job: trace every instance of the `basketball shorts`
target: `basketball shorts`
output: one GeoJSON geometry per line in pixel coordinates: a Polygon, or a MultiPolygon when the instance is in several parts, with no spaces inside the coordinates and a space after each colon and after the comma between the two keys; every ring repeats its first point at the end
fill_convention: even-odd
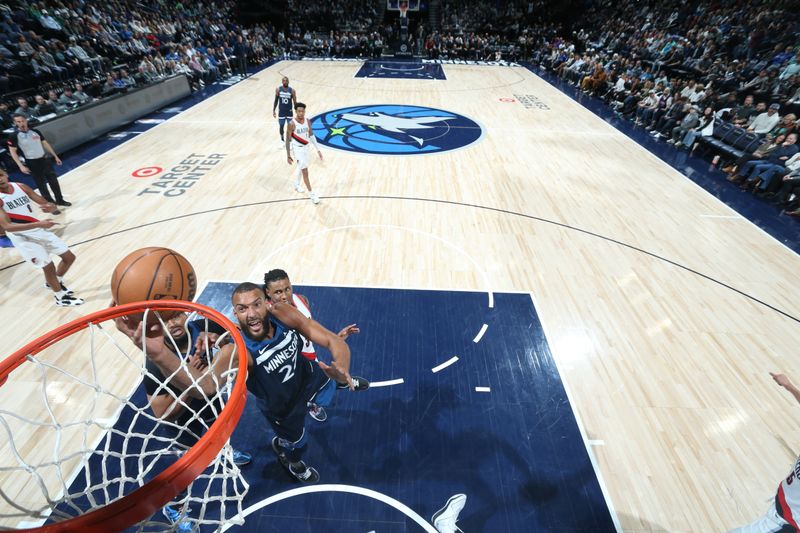
{"type": "Polygon", "coordinates": [[[283,125],[292,120],[292,115],[288,115],[290,116],[280,116],[279,115],[278,120],[281,125],[283,125]]]}
{"type": "Polygon", "coordinates": [[[25,260],[38,268],[42,268],[51,262],[50,256],[63,254],[70,250],[68,246],[57,236],[51,232],[41,228],[38,228],[21,232],[7,232],[7,236],[25,260]]]}
{"type": "Polygon", "coordinates": [[[301,146],[295,143],[293,146],[294,159],[295,159],[300,169],[307,169],[309,165],[310,160],[311,150],[309,146],[301,146]]]}
{"type": "Polygon", "coordinates": [[[279,438],[289,443],[300,443],[304,434],[305,419],[308,412],[308,402],[316,401],[321,394],[324,405],[329,405],[336,385],[334,381],[329,378],[321,370],[315,369],[311,382],[305,387],[305,393],[291,408],[284,416],[278,417],[271,413],[265,400],[256,396],[256,404],[279,438]]]}

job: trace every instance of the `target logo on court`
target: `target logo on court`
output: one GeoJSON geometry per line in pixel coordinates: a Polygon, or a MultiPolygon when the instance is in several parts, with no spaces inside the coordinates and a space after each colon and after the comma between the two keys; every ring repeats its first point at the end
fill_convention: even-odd
{"type": "Polygon", "coordinates": [[[408,105],[366,105],[338,109],[324,113],[312,119],[315,137],[323,144],[331,148],[360,153],[388,155],[415,155],[445,152],[465,147],[478,141],[484,135],[481,126],[472,119],[452,112],[434,108],[408,105]]]}
{"type": "Polygon", "coordinates": [[[140,168],[133,171],[131,175],[136,178],[149,178],[154,176],[162,172],[163,168],[156,166],[149,166],[140,168]]]}

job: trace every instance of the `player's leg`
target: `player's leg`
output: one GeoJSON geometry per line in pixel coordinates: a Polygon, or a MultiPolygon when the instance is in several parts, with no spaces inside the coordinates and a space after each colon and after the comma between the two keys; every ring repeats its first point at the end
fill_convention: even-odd
{"type": "Polygon", "coordinates": [[[48,255],[48,262],[51,255],[57,255],[60,259],[60,264],[56,267],[53,262],[49,264],[55,276],[55,281],[49,279],[46,274],[48,287],[55,292],[59,301],[59,305],[67,305],[71,306],[84,304],[84,300],[75,296],[73,292],[64,285],[63,278],[75,261],[76,257],[62,240],[57,236],[50,232],[42,232],[41,241],[48,255]]]}
{"type": "Polygon", "coordinates": [[[281,141],[284,141],[284,128],[286,121],[287,120],[283,117],[279,117],[278,119],[279,125],[279,129],[280,137],[281,141]]]}
{"type": "Polygon", "coordinates": [[[728,533],[788,533],[793,532],[796,530],[786,522],[783,518],[778,515],[775,508],[775,504],[773,503],[767,513],[763,516],[750,524],[732,530],[728,533]]]}
{"type": "Polygon", "coordinates": [[[289,416],[280,420],[275,420],[266,412],[264,402],[259,399],[257,403],[276,434],[271,443],[273,450],[277,456],[279,461],[289,472],[293,477],[302,483],[311,484],[319,481],[319,475],[315,468],[309,466],[302,460],[308,446],[308,436],[304,426],[306,411],[305,405],[297,405],[289,416]]]}
{"type": "Polygon", "coordinates": [[[59,255],[61,260],[56,270],[57,275],[60,279],[66,274],[71,267],[74,262],[76,258],[74,254],[69,249],[67,251],[59,255]]]}

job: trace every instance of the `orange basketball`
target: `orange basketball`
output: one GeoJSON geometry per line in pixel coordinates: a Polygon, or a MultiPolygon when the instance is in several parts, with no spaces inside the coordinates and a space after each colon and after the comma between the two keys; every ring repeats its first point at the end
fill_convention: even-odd
{"type": "Polygon", "coordinates": [[[112,275],[111,286],[113,300],[118,305],[148,300],[172,299],[190,301],[194,298],[197,287],[197,280],[193,267],[182,255],[170,249],[161,247],[147,247],[132,252],[118,263],[112,275]]]}

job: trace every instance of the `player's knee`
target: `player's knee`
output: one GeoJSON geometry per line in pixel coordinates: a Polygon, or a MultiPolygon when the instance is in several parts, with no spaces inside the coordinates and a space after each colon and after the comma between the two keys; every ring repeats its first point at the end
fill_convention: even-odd
{"type": "Polygon", "coordinates": [[[76,257],[72,252],[68,250],[68,251],[64,253],[59,256],[65,264],[71,264],[75,261],[76,257]]]}

